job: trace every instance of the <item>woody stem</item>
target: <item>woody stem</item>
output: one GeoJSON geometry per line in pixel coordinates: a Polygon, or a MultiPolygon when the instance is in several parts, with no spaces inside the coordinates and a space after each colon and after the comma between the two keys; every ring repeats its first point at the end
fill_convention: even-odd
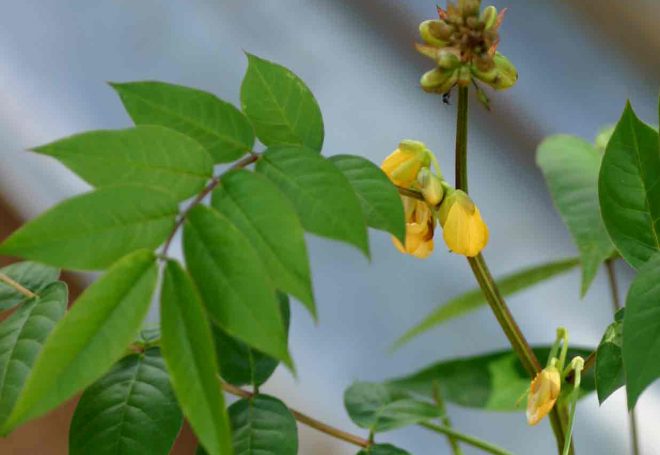
{"type": "MultiPolygon", "coordinates": [[[[527,341],[511,313],[494,280],[482,255],[480,254],[475,257],[469,257],[468,261],[474,275],[484,294],[489,305],[502,329],[525,369],[532,378],[541,370],[541,366],[534,352],[527,341]]],[[[459,87],[458,92],[455,156],[455,164],[456,188],[468,192],[467,140],[468,124],[468,87],[459,87]]],[[[550,420],[557,443],[560,454],[564,446],[565,432],[558,410],[556,406],[550,414],[550,420]]]]}

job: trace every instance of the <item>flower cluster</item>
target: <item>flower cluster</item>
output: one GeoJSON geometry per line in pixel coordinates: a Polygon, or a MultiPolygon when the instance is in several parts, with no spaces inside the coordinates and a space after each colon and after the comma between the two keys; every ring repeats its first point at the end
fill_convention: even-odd
{"type": "Polygon", "coordinates": [[[423,75],[420,82],[425,91],[442,94],[446,94],[456,85],[466,87],[477,79],[500,91],[512,87],[518,79],[517,70],[507,58],[497,51],[499,40],[499,28],[502,22],[505,10],[498,13],[494,6],[489,6],[480,12],[480,0],[459,0],[457,5],[450,2],[446,10],[438,8],[439,20],[427,20],[421,23],[419,28],[421,37],[424,43],[415,45],[419,52],[435,61],[436,67],[423,75]]]}
{"type": "Polygon", "coordinates": [[[489,233],[477,207],[465,192],[452,188],[442,177],[437,161],[431,151],[420,141],[405,140],[400,143],[398,148],[384,160],[381,167],[393,183],[403,190],[412,190],[422,196],[418,199],[406,196],[402,196],[406,221],[406,236],[404,245],[394,237],[393,242],[399,251],[421,258],[429,257],[434,248],[434,231],[437,220],[443,229],[443,237],[447,246],[452,252],[470,257],[476,256],[487,245],[489,233]],[[435,165],[436,173],[431,172],[431,162],[435,165]]]}

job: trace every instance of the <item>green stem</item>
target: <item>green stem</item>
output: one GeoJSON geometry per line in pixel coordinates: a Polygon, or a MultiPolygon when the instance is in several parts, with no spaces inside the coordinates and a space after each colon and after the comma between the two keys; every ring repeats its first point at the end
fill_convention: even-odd
{"type": "MultiPolygon", "coordinates": [[[[612,298],[612,302],[614,313],[621,309],[621,305],[619,295],[618,284],[614,264],[615,260],[611,258],[605,261],[609,284],[612,298]]],[[[629,429],[632,453],[632,455],[639,455],[640,451],[639,446],[639,434],[637,425],[637,421],[634,409],[628,413],[629,423],[629,429]]]]}
{"type": "Polygon", "coordinates": [[[419,425],[434,432],[450,436],[465,443],[489,453],[497,455],[513,455],[513,453],[488,442],[472,436],[461,433],[447,426],[433,424],[426,422],[419,423],[419,425]]]}
{"type": "MultiPolygon", "coordinates": [[[[445,427],[452,428],[452,424],[448,414],[446,408],[438,382],[433,382],[433,397],[436,404],[442,416],[440,420],[445,427]]],[[[459,445],[457,440],[454,436],[447,435],[447,440],[452,450],[453,455],[464,455],[462,450],[459,445]]]]}
{"type": "Polygon", "coordinates": [[[17,291],[23,295],[28,298],[32,298],[36,297],[36,294],[24,287],[19,283],[14,280],[5,274],[0,272],[0,282],[3,282],[17,291]]]}
{"type": "MultiPolygon", "coordinates": [[[[481,254],[473,258],[467,258],[470,266],[496,318],[510,342],[513,349],[517,354],[523,366],[530,376],[534,377],[541,370],[541,366],[537,358],[509,310],[481,254]]],[[[468,124],[468,87],[459,87],[459,94],[456,133],[455,159],[456,171],[456,188],[468,192],[467,140],[468,124]]],[[[559,453],[562,453],[565,439],[565,431],[556,406],[551,412],[549,416],[557,444],[559,453]]],[[[570,453],[573,453],[572,447],[570,453]]]]}

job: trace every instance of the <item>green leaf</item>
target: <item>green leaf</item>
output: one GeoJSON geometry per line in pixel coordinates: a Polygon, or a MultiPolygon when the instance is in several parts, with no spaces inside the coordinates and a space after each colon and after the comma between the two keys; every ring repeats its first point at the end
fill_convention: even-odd
{"type": "Polygon", "coordinates": [[[629,409],[633,409],[639,397],[646,387],[660,377],[660,336],[660,272],[660,253],[656,253],[645,265],[641,267],[628,292],[625,309],[625,315],[623,325],[623,354],[629,409]]]}
{"type": "Polygon", "coordinates": [[[358,156],[346,155],[336,155],[328,158],[348,179],[359,198],[367,224],[371,227],[388,232],[399,239],[403,243],[405,243],[405,221],[403,207],[398,191],[379,167],[368,160],[358,156]]]}
{"type": "MultiPolygon", "coordinates": [[[[58,280],[60,274],[60,270],[54,267],[49,266],[33,262],[26,261],[17,263],[1,268],[0,272],[20,284],[34,293],[38,293],[50,284],[58,280]]],[[[0,282],[0,311],[7,310],[29,299],[25,296],[12,287],[1,281],[0,282]]]]}
{"type": "Polygon", "coordinates": [[[616,313],[614,322],[608,326],[597,349],[595,379],[596,387],[599,403],[602,404],[612,393],[625,384],[625,375],[622,355],[623,333],[623,322],[624,308],[616,313]]]}
{"type": "Polygon", "coordinates": [[[185,199],[199,192],[213,175],[213,163],[208,153],[196,141],[174,130],[160,126],[139,126],[131,129],[91,131],[73,136],[33,149],[38,153],[54,157],[93,186],[101,187],[119,184],[135,183],[154,187],[169,192],[179,200],[185,199]]]}
{"type": "MultiPolygon", "coordinates": [[[[486,305],[486,299],[479,287],[451,299],[435,309],[418,324],[410,329],[394,343],[393,349],[399,348],[417,336],[429,330],[450,320],[473,311],[486,305]]],[[[579,258],[570,258],[527,268],[497,280],[497,285],[503,297],[509,296],[550,278],[569,271],[580,263],[579,258]]]]}
{"type": "Polygon", "coordinates": [[[95,270],[106,268],[125,255],[142,248],[153,249],[163,242],[173,229],[178,208],[176,200],[169,194],[159,190],[137,185],[126,185],[103,188],[68,199],[47,211],[14,232],[0,247],[0,254],[15,255],[57,266],[72,269],[95,270]]]}
{"type": "Polygon", "coordinates": [[[232,162],[253,149],[254,141],[254,132],[252,126],[243,113],[231,104],[221,100],[212,94],[191,88],[155,81],[145,81],[126,83],[111,83],[112,87],[118,92],[127,111],[137,125],[149,124],[169,127],[193,138],[208,151],[216,163],[232,162]]]}
{"type": "Polygon", "coordinates": [[[202,300],[210,316],[224,331],[263,352],[285,362],[288,366],[292,365],[287,346],[287,339],[274,288],[259,257],[245,236],[219,212],[212,208],[198,205],[189,214],[184,229],[184,253],[189,270],[201,294],[202,300]]]}
{"type": "Polygon", "coordinates": [[[637,118],[631,106],[627,104],[623,114],[607,146],[601,168],[599,180],[599,195],[603,220],[613,242],[625,260],[635,268],[641,267],[655,253],[660,250],[660,152],[657,132],[637,118]]]}
{"type": "Polygon", "coordinates": [[[305,148],[297,147],[277,147],[268,149],[257,163],[257,171],[270,178],[293,203],[306,230],[315,234],[333,239],[347,242],[359,248],[368,256],[368,242],[366,225],[359,200],[347,178],[331,163],[318,154],[305,148]]]}
{"type": "Polygon", "coordinates": [[[161,325],[162,337],[161,342],[163,354],[175,393],[186,417],[201,443],[211,455],[224,455],[233,453],[228,419],[217,373],[218,370],[209,323],[198,294],[190,278],[177,262],[169,260],[165,268],[163,286],[161,294],[161,325]]]}
{"type": "Polygon", "coordinates": [[[410,455],[410,453],[404,450],[394,446],[390,444],[374,444],[368,448],[360,450],[357,455],[410,455]]]}
{"type": "MultiPolygon", "coordinates": [[[[226,334],[223,330],[213,323],[212,328],[220,372],[224,380],[234,385],[239,386],[250,384],[259,386],[268,380],[278,365],[279,361],[254,349],[250,348],[247,344],[226,334]]],[[[288,296],[278,291],[278,296],[282,318],[288,331],[290,319],[290,309],[288,296]]]]}
{"type": "MultiPolygon", "coordinates": [[[[410,375],[388,381],[387,385],[395,389],[429,398],[433,397],[434,387],[439,387],[441,394],[446,401],[462,406],[493,411],[521,411],[525,407],[516,407],[516,403],[529,387],[531,379],[520,363],[515,353],[509,350],[439,362],[410,375]]],[[[593,370],[582,376],[581,391],[586,394],[595,389],[593,370]]],[[[535,347],[534,351],[539,359],[544,365],[551,347],[535,347]]],[[[576,348],[569,349],[568,360],[577,355],[586,358],[592,350],[576,348]]]]}
{"type": "Polygon", "coordinates": [[[598,178],[602,155],[593,145],[577,137],[565,135],[556,135],[548,138],[542,142],[537,151],[537,163],[544,175],[554,202],[564,222],[567,226],[579,250],[582,261],[582,276],[581,295],[584,296],[596,275],[601,264],[614,253],[614,248],[601,218],[598,196],[598,178]]]}
{"type": "Polygon", "coordinates": [[[303,229],[293,206],[274,184],[261,175],[244,170],[229,172],[222,178],[221,185],[213,194],[212,205],[225,216],[245,235],[261,258],[275,286],[299,299],[316,318],[316,311],[312,289],[309,263],[303,229]]]}
{"type": "Polygon", "coordinates": [[[6,320],[0,324],[0,423],[4,422],[11,412],[28,375],[47,337],[66,311],[68,300],[68,292],[66,284],[62,282],[53,282],[41,291],[38,297],[31,299],[20,307],[6,320]]]}
{"type": "Polygon", "coordinates": [[[324,135],[323,121],[318,103],[305,83],[288,69],[280,65],[267,61],[248,53],[248,67],[241,88],[241,100],[243,110],[252,123],[261,142],[267,146],[285,144],[302,145],[318,152],[322,147],[324,135]]]}
{"type": "Polygon", "coordinates": [[[56,407],[92,383],[106,372],[123,354],[135,337],[148,310],[157,277],[157,269],[153,252],[140,250],[122,259],[110,268],[107,273],[87,289],[52,331],[38,357],[14,408],[3,428],[5,432],[56,407]]]}
{"type": "Polygon", "coordinates": [[[442,416],[442,411],[434,404],[414,399],[404,392],[399,391],[384,384],[364,382],[355,382],[344,392],[344,405],[351,419],[359,426],[367,429],[371,432],[383,432],[429,420],[442,416]]]}
{"type": "Polygon", "coordinates": [[[261,394],[248,399],[242,399],[231,405],[229,409],[229,413],[233,434],[233,447],[236,455],[296,455],[298,451],[298,439],[296,422],[293,416],[285,404],[276,398],[261,394]]]}
{"type": "Polygon", "coordinates": [[[183,423],[182,415],[171,387],[165,365],[158,348],[151,348],[142,353],[130,354],[122,359],[103,377],[89,387],[83,394],[75,410],[69,432],[69,454],[126,455],[165,455],[169,453],[183,423]]]}

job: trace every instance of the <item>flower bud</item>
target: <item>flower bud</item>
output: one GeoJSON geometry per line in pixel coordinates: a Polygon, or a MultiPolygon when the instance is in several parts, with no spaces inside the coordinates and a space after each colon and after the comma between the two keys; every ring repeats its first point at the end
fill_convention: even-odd
{"type": "Polygon", "coordinates": [[[438,214],[440,223],[443,228],[443,237],[447,246],[452,252],[469,257],[473,257],[477,255],[484,249],[488,242],[489,234],[488,228],[481,217],[479,210],[467,194],[460,190],[449,190],[442,203],[438,214]]]}
{"type": "Polygon", "coordinates": [[[425,91],[430,92],[443,94],[449,91],[456,83],[458,79],[458,69],[444,69],[438,67],[425,73],[420,80],[420,85],[425,91]]]}
{"type": "Polygon", "coordinates": [[[394,184],[408,188],[416,181],[419,170],[430,165],[431,157],[430,152],[422,142],[410,140],[405,140],[400,143],[398,148],[383,161],[381,168],[394,184]]]}
{"type": "Polygon", "coordinates": [[[439,177],[432,173],[429,168],[422,168],[418,174],[417,181],[426,202],[430,205],[435,207],[442,201],[444,194],[443,182],[439,177]]]}
{"type": "Polygon", "coordinates": [[[497,18],[497,11],[496,7],[491,5],[487,7],[482,11],[480,19],[483,24],[486,30],[490,29],[496,24],[497,18]]]}
{"type": "Polygon", "coordinates": [[[402,245],[400,241],[392,236],[392,241],[396,248],[402,253],[409,254],[421,259],[428,257],[432,252],[434,248],[434,244],[433,240],[435,220],[433,213],[429,207],[425,202],[410,198],[403,197],[404,207],[404,211],[406,215],[406,232],[405,245],[402,245]]]}
{"type": "Polygon", "coordinates": [[[498,52],[496,52],[493,58],[498,74],[497,78],[491,85],[497,90],[503,90],[512,87],[516,82],[518,78],[518,71],[508,58],[498,52]]]}
{"type": "Polygon", "coordinates": [[[419,30],[422,40],[428,44],[439,47],[443,47],[447,45],[447,41],[450,39],[452,32],[450,26],[443,21],[437,20],[427,20],[420,23],[419,30]]]}
{"type": "Polygon", "coordinates": [[[539,372],[532,381],[529,393],[526,414],[529,425],[535,425],[543,419],[551,410],[554,406],[559,396],[561,385],[560,373],[556,366],[551,365],[539,372]]]}
{"type": "Polygon", "coordinates": [[[440,49],[437,53],[436,61],[439,67],[445,69],[454,69],[456,68],[461,64],[459,56],[455,53],[449,50],[445,49],[440,49]]]}

